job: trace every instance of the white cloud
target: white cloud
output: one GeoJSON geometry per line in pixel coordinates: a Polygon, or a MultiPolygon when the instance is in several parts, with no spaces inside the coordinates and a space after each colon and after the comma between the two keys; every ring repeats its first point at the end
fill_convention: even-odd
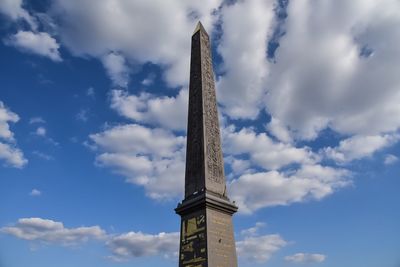
{"type": "Polygon", "coordinates": [[[41,195],[41,191],[37,190],[38,189],[34,189],[30,192],[30,196],[40,196],[41,195]]]}
{"type": "MultiPolygon", "coordinates": [[[[0,228],[0,233],[8,234],[16,237],[20,239],[47,244],[52,244],[68,246],[81,244],[90,240],[97,240],[105,243],[111,253],[110,259],[117,261],[127,261],[135,258],[160,256],[171,259],[178,257],[179,243],[179,232],[151,234],[140,232],[130,232],[113,235],[108,234],[98,226],[69,228],[66,228],[63,223],[47,219],[37,218],[21,218],[14,225],[0,228]]],[[[255,226],[241,231],[243,238],[236,243],[239,260],[260,263],[265,263],[278,251],[289,243],[278,234],[260,235],[258,231],[266,225],[259,221],[255,226]]],[[[294,255],[285,257],[285,260],[297,263],[308,263],[321,262],[325,260],[326,256],[321,254],[311,254],[299,253],[294,255]]]]}
{"type": "Polygon", "coordinates": [[[6,165],[11,166],[17,168],[21,168],[29,162],[25,158],[22,151],[16,147],[15,142],[14,133],[10,129],[9,123],[15,123],[19,121],[19,116],[7,108],[1,100],[0,103],[0,160],[4,160],[6,165]],[[1,141],[4,140],[4,142],[1,141]]]}
{"type": "Polygon", "coordinates": [[[156,256],[160,255],[166,257],[176,257],[179,249],[179,232],[171,233],[160,233],[155,235],[140,233],[142,232],[129,232],[124,234],[123,234],[112,237],[107,243],[107,244],[113,255],[111,258],[118,261],[123,260],[127,260],[131,258],[141,257],[156,256]]]}
{"type": "Polygon", "coordinates": [[[270,122],[266,125],[266,129],[274,136],[279,140],[285,143],[289,143],[292,142],[292,139],[290,131],[277,119],[272,117],[270,122]]]}
{"type": "Polygon", "coordinates": [[[287,205],[297,202],[303,202],[309,200],[319,200],[331,194],[336,190],[351,184],[350,175],[348,171],[341,169],[335,169],[331,167],[326,167],[318,165],[304,165],[299,169],[292,173],[280,173],[276,171],[262,172],[250,174],[245,174],[232,181],[230,185],[231,199],[234,200],[239,207],[239,212],[245,213],[249,214],[261,208],[280,205],[287,205]]]}
{"type": "Polygon", "coordinates": [[[42,127],[38,127],[35,132],[35,134],[39,136],[44,137],[46,136],[46,128],[42,127]]]}
{"type": "MultiPolygon", "coordinates": [[[[179,232],[167,233],[161,233],[153,235],[140,232],[130,232],[118,235],[109,235],[102,229],[98,226],[69,228],[66,228],[63,223],[47,219],[37,218],[21,218],[14,225],[0,228],[0,233],[8,234],[20,239],[47,244],[52,244],[68,246],[75,245],[86,242],[90,240],[96,240],[105,242],[112,254],[111,258],[115,260],[126,260],[137,257],[163,256],[168,257],[172,256],[176,259],[179,246],[179,232]]],[[[40,195],[39,191],[34,189],[31,194],[36,196],[40,195]]]]}
{"type": "Polygon", "coordinates": [[[36,22],[34,18],[30,16],[28,12],[22,7],[23,1],[24,0],[4,0],[0,1],[0,13],[2,13],[6,15],[13,20],[22,19],[26,20],[31,26],[31,27],[36,28],[36,22]]]}
{"type": "Polygon", "coordinates": [[[285,260],[290,262],[297,263],[320,263],[326,260],[326,256],[322,254],[318,254],[300,253],[296,253],[296,254],[288,256],[285,257],[285,260]]]}
{"type": "Polygon", "coordinates": [[[275,170],[294,163],[301,164],[310,164],[315,162],[318,160],[316,155],[307,147],[299,148],[294,147],[290,144],[286,144],[274,141],[264,133],[256,133],[253,129],[245,128],[238,131],[232,125],[224,129],[223,134],[224,152],[233,155],[247,155],[252,163],[267,170],[275,170]]]}
{"type": "Polygon", "coordinates": [[[11,111],[6,107],[2,101],[0,101],[0,138],[3,139],[11,141],[15,139],[14,138],[13,134],[10,129],[9,122],[15,123],[19,121],[19,116],[15,113],[11,111]]]}
{"type": "Polygon", "coordinates": [[[0,231],[4,233],[9,234],[21,239],[32,241],[38,241],[46,243],[54,243],[64,245],[71,245],[87,241],[91,239],[104,239],[106,236],[105,232],[98,226],[87,227],[67,228],[64,227],[63,223],[51,220],[38,218],[23,218],[18,220],[18,221],[15,225],[1,228],[0,231]]]}
{"type": "Polygon", "coordinates": [[[149,123],[154,125],[176,130],[186,130],[187,116],[188,94],[188,90],[181,90],[176,97],[157,97],[147,93],[142,93],[138,96],[134,95],[130,95],[126,92],[122,90],[112,90],[111,107],[123,116],[139,122],[149,123]]]}
{"type": "Polygon", "coordinates": [[[384,162],[385,165],[388,165],[393,164],[398,161],[398,157],[394,155],[390,154],[386,156],[384,162]]]}
{"type": "MultiPolygon", "coordinates": [[[[107,243],[107,244],[113,255],[111,258],[118,261],[128,260],[128,259],[137,257],[158,256],[163,256],[169,258],[174,258],[178,257],[179,243],[179,232],[169,233],[161,233],[153,235],[139,232],[130,232],[121,235],[113,236],[107,243]]],[[[259,262],[266,262],[277,251],[287,245],[287,243],[279,234],[269,235],[258,235],[250,229],[242,231],[245,235],[243,240],[236,242],[237,250],[240,258],[247,260],[259,262]]],[[[254,228],[260,228],[265,225],[262,223],[258,223],[254,228]]]]}
{"type": "Polygon", "coordinates": [[[241,235],[248,236],[253,236],[257,235],[260,229],[266,226],[266,223],[262,222],[256,222],[255,226],[247,229],[245,229],[241,231],[241,235]]]}
{"type": "Polygon", "coordinates": [[[328,158],[330,158],[338,162],[348,162],[354,160],[359,159],[373,155],[377,151],[384,148],[394,144],[399,140],[400,136],[399,135],[395,135],[385,134],[387,135],[363,136],[354,136],[347,139],[341,141],[337,147],[333,148],[330,147],[324,148],[324,152],[328,158]]]}
{"type": "Polygon", "coordinates": [[[239,259],[245,259],[259,263],[263,263],[269,260],[273,254],[288,244],[281,236],[277,234],[272,235],[252,236],[246,237],[241,241],[236,242],[238,257],[239,255],[239,259]]]}
{"type": "Polygon", "coordinates": [[[89,55],[100,59],[112,51],[116,51],[130,63],[135,65],[150,62],[161,66],[165,70],[164,77],[170,86],[187,85],[189,76],[190,40],[190,36],[198,20],[202,21],[208,30],[215,19],[212,14],[219,6],[222,0],[190,1],[160,0],[147,1],[113,0],[98,1],[90,0],[55,0],[52,6],[51,16],[58,18],[59,23],[58,28],[62,43],[76,55],[85,56],[89,55]],[[91,8],[96,5],[95,9],[91,8]]]}
{"type": "Polygon", "coordinates": [[[14,146],[9,144],[3,143],[0,142],[0,158],[1,160],[5,160],[7,166],[8,165],[17,168],[21,168],[28,163],[28,161],[24,156],[22,151],[14,146]]]}
{"type": "Polygon", "coordinates": [[[239,1],[234,4],[225,6],[222,10],[222,27],[223,35],[218,50],[223,59],[223,70],[225,74],[219,78],[218,84],[219,96],[219,100],[224,106],[224,112],[234,118],[255,118],[258,114],[261,102],[266,89],[264,84],[268,74],[268,67],[266,55],[267,39],[271,32],[273,24],[274,12],[273,13],[274,1],[254,0],[250,1],[239,1]]]}
{"type": "Polygon", "coordinates": [[[149,86],[153,84],[156,77],[157,76],[153,73],[149,73],[145,79],[140,83],[145,86],[149,86]]]}
{"type": "Polygon", "coordinates": [[[58,146],[60,144],[54,140],[50,137],[47,136],[47,130],[44,126],[40,126],[31,134],[33,134],[44,139],[46,142],[54,146],[58,146]]]}
{"type": "Polygon", "coordinates": [[[184,161],[185,149],[184,151],[185,138],[181,136],[176,136],[167,130],[147,128],[136,124],[127,124],[129,125],[117,126],[100,133],[90,135],[90,139],[94,142],[94,146],[100,151],[95,161],[100,165],[110,167],[116,172],[125,176],[127,181],[144,187],[148,196],[155,199],[161,199],[174,197],[183,193],[184,177],[184,161]]]}
{"type": "Polygon", "coordinates": [[[19,31],[19,32],[11,36],[6,40],[6,44],[11,45],[23,51],[47,57],[54,61],[58,62],[62,60],[59,53],[59,48],[60,46],[55,39],[45,32],[40,32],[36,33],[28,31],[19,31]]]}
{"type": "Polygon", "coordinates": [[[400,123],[400,77],[397,72],[400,59],[400,48],[398,44],[400,40],[400,2],[395,0],[374,1],[357,0],[353,1],[339,0],[324,1],[316,4],[310,0],[290,1],[288,7],[288,16],[284,25],[285,34],[280,40],[268,84],[268,93],[266,97],[267,110],[284,124],[289,126],[300,139],[312,139],[317,137],[320,131],[328,127],[342,134],[377,135],[399,129],[400,123]],[[365,50],[370,50],[372,54],[365,53],[365,50]]]}
{"type": "Polygon", "coordinates": [[[250,160],[247,160],[236,158],[232,156],[228,156],[224,158],[225,163],[227,164],[231,167],[233,176],[234,175],[240,175],[244,173],[252,172],[254,170],[251,168],[251,164],[250,160]]]}
{"type": "Polygon", "coordinates": [[[120,54],[111,52],[102,57],[102,61],[105,68],[114,85],[117,86],[123,87],[127,87],[129,80],[130,71],[126,61],[124,57],[120,54]]]}
{"type": "Polygon", "coordinates": [[[30,124],[37,124],[35,123],[39,124],[43,124],[47,122],[41,117],[32,117],[29,121],[30,124]]]}

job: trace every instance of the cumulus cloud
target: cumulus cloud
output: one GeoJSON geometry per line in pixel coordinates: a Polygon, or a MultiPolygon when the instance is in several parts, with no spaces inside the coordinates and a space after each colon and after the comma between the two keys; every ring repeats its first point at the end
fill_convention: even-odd
{"type": "Polygon", "coordinates": [[[0,101],[0,137],[1,139],[10,140],[10,141],[14,140],[14,136],[10,129],[9,123],[15,123],[19,121],[19,116],[15,113],[11,111],[6,107],[2,101],[0,101]]]}
{"type": "Polygon", "coordinates": [[[36,28],[36,22],[34,18],[30,16],[30,14],[22,7],[23,3],[23,0],[2,0],[0,3],[0,13],[2,13],[7,16],[13,20],[23,19],[24,20],[28,22],[31,26],[31,27],[36,28]]]}
{"type": "Polygon", "coordinates": [[[41,195],[41,191],[37,190],[39,189],[34,189],[30,192],[30,196],[40,196],[41,195]]]}
{"type": "Polygon", "coordinates": [[[287,241],[284,240],[280,235],[276,234],[271,235],[249,236],[240,241],[236,241],[237,252],[240,259],[246,259],[255,262],[259,263],[263,263],[269,260],[272,256],[276,252],[287,245],[287,241]]]}
{"type": "Polygon", "coordinates": [[[64,227],[63,223],[51,220],[38,218],[23,218],[18,220],[18,221],[15,225],[1,228],[0,231],[7,234],[12,235],[18,238],[31,241],[37,241],[45,243],[54,243],[64,245],[72,245],[87,241],[91,239],[104,239],[106,234],[99,226],[68,228],[64,227]]]}
{"type": "Polygon", "coordinates": [[[129,124],[111,128],[100,133],[90,135],[93,145],[100,151],[95,160],[99,165],[110,167],[116,172],[125,176],[127,181],[144,187],[148,195],[152,198],[159,199],[175,197],[183,192],[184,176],[184,150],[185,138],[181,136],[176,136],[170,132],[165,130],[156,128],[154,129],[135,124],[129,124]]]}
{"type": "Polygon", "coordinates": [[[358,0],[354,1],[338,0],[324,1],[316,4],[310,0],[290,1],[288,5],[288,16],[283,24],[285,34],[279,41],[279,47],[276,52],[267,87],[266,103],[268,111],[285,125],[289,126],[299,139],[312,139],[317,137],[320,131],[328,127],[340,133],[360,135],[375,135],[398,130],[400,125],[400,90],[400,78],[397,71],[397,67],[400,61],[400,49],[398,45],[400,38],[400,3],[395,0],[386,0],[382,2],[358,0]]]}
{"type": "Polygon", "coordinates": [[[16,48],[26,52],[50,58],[52,60],[58,62],[62,61],[59,51],[60,46],[55,39],[45,32],[37,32],[37,33],[29,31],[18,31],[17,33],[9,37],[5,42],[9,45],[16,47],[16,48]]]}
{"type": "Polygon", "coordinates": [[[187,85],[189,76],[190,36],[198,20],[202,21],[208,30],[216,19],[213,14],[220,5],[222,0],[190,1],[158,0],[149,1],[111,0],[102,1],[86,0],[57,0],[52,3],[51,17],[58,17],[59,23],[58,27],[62,43],[76,55],[100,58],[112,51],[116,51],[129,62],[133,64],[141,64],[149,62],[160,65],[165,70],[164,77],[171,87],[187,85]],[[95,9],[91,8],[95,4],[95,9]]]}
{"type": "Polygon", "coordinates": [[[305,147],[301,148],[297,148],[291,145],[273,141],[269,136],[264,133],[256,133],[252,128],[242,128],[241,130],[237,131],[233,125],[232,125],[224,129],[223,134],[224,152],[233,155],[246,155],[252,163],[267,170],[275,170],[291,164],[310,164],[315,162],[318,160],[318,156],[313,153],[309,148],[305,147]]]}
{"type": "Polygon", "coordinates": [[[166,257],[176,257],[179,249],[179,232],[169,233],[161,233],[154,235],[149,234],[145,234],[141,232],[129,232],[124,234],[113,236],[107,243],[107,244],[113,255],[111,258],[118,261],[125,260],[132,258],[141,257],[156,256],[160,255],[166,257]]]}
{"type": "Polygon", "coordinates": [[[288,256],[285,257],[285,260],[290,262],[297,263],[320,263],[326,260],[326,256],[322,254],[318,254],[300,253],[296,253],[296,254],[288,256]]]}
{"type": "Polygon", "coordinates": [[[14,134],[10,129],[10,123],[15,123],[19,121],[19,116],[7,108],[1,100],[0,103],[0,160],[4,160],[6,165],[17,168],[22,168],[28,162],[25,158],[22,151],[16,147],[15,141],[14,134]]]}
{"type": "Polygon", "coordinates": [[[287,205],[297,202],[303,202],[309,200],[319,200],[331,194],[337,189],[342,188],[351,184],[350,173],[343,169],[337,169],[330,167],[326,167],[319,165],[304,165],[293,173],[287,173],[274,171],[245,174],[232,181],[230,185],[231,199],[235,200],[239,207],[239,212],[249,214],[261,208],[280,205],[287,205]]]}
{"type": "Polygon", "coordinates": [[[3,143],[0,142],[0,159],[5,161],[6,166],[9,166],[17,168],[21,168],[26,165],[28,161],[24,156],[23,152],[19,149],[14,146],[14,145],[3,143]]]}
{"type": "Polygon", "coordinates": [[[252,165],[250,161],[251,160],[237,158],[233,156],[228,156],[224,158],[225,163],[229,165],[232,171],[232,173],[228,176],[232,176],[239,175],[246,173],[250,173],[254,171],[253,170],[251,167],[252,165]]]}
{"type": "Polygon", "coordinates": [[[264,84],[268,74],[268,67],[266,53],[268,36],[272,33],[274,13],[273,11],[274,1],[254,0],[252,1],[238,1],[234,4],[226,6],[221,10],[222,32],[223,32],[221,41],[218,47],[218,51],[221,55],[223,59],[223,70],[224,74],[218,79],[219,101],[224,105],[224,112],[233,118],[250,118],[254,119],[258,114],[261,102],[266,89],[264,84]]]}
{"type": "Polygon", "coordinates": [[[292,138],[289,129],[277,119],[272,117],[270,122],[266,125],[266,129],[281,142],[288,143],[292,142],[292,138]]]}
{"type": "MultiPolygon", "coordinates": [[[[17,238],[33,242],[37,242],[45,244],[53,244],[66,246],[77,245],[92,240],[100,241],[105,243],[111,253],[110,259],[117,261],[125,261],[134,258],[144,257],[161,256],[168,258],[177,258],[179,247],[179,232],[151,234],[133,231],[125,233],[113,235],[108,234],[98,226],[69,228],[65,227],[63,223],[47,219],[37,218],[21,218],[13,225],[0,228],[0,233],[11,235],[17,238]]],[[[237,251],[240,259],[252,262],[263,263],[267,261],[278,251],[288,244],[279,234],[260,235],[258,231],[266,225],[259,221],[255,226],[241,231],[243,238],[236,242],[237,251]]],[[[326,256],[321,254],[298,253],[284,258],[288,261],[296,263],[310,263],[321,262],[325,260],[326,256]]]]}
{"type": "Polygon", "coordinates": [[[188,94],[188,90],[181,90],[176,97],[159,97],[146,93],[142,93],[138,96],[134,95],[129,95],[126,91],[120,90],[113,90],[111,94],[111,107],[123,116],[138,122],[146,123],[174,130],[186,130],[187,116],[188,94]]]}
{"type": "Polygon", "coordinates": [[[328,147],[324,149],[324,152],[328,158],[330,158],[338,162],[349,162],[356,159],[359,159],[370,156],[375,152],[379,150],[394,144],[399,140],[400,136],[398,135],[384,134],[386,135],[362,136],[354,136],[344,140],[340,141],[339,145],[334,148],[328,147]]]}
{"type": "MultiPolygon", "coordinates": [[[[130,232],[123,234],[114,236],[106,243],[113,254],[111,258],[118,261],[127,260],[131,258],[153,256],[163,256],[169,258],[176,258],[179,247],[179,232],[167,233],[161,233],[153,235],[139,232],[130,232]]],[[[243,230],[244,236],[243,240],[236,242],[237,250],[240,258],[260,263],[268,261],[272,255],[280,249],[287,245],[287,243],[279,234],[267,235],[259,235],[251,229],[261,227],[265,224],[258,223],[255,227],[243,230]]]]}
{"type": "Polygon", "coordinates": [[[102,61],[105,68],[114,85],[116,86],[123,87],[127,87],[129,80],[130,70],[124,57],[121,55],[117,53],[109,53],[102,57],[102,61]]]}
{"type": "Polygon", "coordinates": [[[46,128],[42,127],[38,127],[35,132],[35,134],[39,136],[44,137],[46,136],[46,128]]]}
{"type": "MultiPolygon", "coordinates": [[[[47,244],[53,244],[66,246],[77,245],[91,240],[95,240],[105,242],[112,254],[111,258],[115,260],[127,260],[132,258],[156,256],[160,255],[165,257],[176,256],[179,248],[179,232],[167,233],[161,233],[153,235],[140,232],[130,232],[117,235],[108,235],[101,227],[97,226],[69,228],[65,227],[63,223],[47,219],[37,218],[20,218],[14,225],[0,228],[0,233],[8,234],[20,239],[47,244]]],[[[36,193],[30,195],[39,195],[36,193]]]]}

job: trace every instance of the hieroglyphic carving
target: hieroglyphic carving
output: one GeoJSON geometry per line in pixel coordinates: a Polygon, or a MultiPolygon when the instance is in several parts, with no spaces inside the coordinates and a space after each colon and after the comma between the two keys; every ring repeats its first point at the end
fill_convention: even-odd
{"type": "MultiPolygon", "coordinates": [[[[206,155],[207,159],[206,163],[207,173],[207,179],[224,186],[225,184],[222,153],[220,141],[220,137],[218,117],[217,104],[216,98],[214,76],[212,62],[210,43],[208,35],[204,32],[200,32],[201,37],[200,39],[201,43],[202,73],[203,97],[204,100],[203,105],[205,118],[204,119],[206,151],[206,155]]],[[[223,190],[216,193],[225,193],[223,190]]]]}
{"type": "Polygon", "coordinates": [[[199,31],[193,35],[192,40],[191,68],[190,73],[189,98],[188,127],[186,164],[185,195],[187,197],[198,191],[205,189],[212,191],[221,195],[225,195],[224,166],[220,138],[217,106],[214,77],[209,37],[205,31],[199,31]]]}

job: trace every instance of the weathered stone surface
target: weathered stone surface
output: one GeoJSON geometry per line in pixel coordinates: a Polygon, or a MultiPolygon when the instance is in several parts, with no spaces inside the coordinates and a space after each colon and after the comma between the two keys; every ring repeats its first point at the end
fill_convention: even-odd
{"type": "Polygon", "coordinates": [[[237,267],[237,261],[232,220],[232,215],[237,211],[237,207],[229,201],[226,192],[223,157],[221,147],[214,77],[209,36],[199,22],[192,37],[191,67],[190,74],[188,128],[185,185],[185,198],[174,211],[181,216],[181,232],[179,258],[179,267],[237,267]]]}
{"type": "Polygon", "coordinates": [[[232,216],[213,209],[209,208],[206,210],[207,226],[207,250],[209,251],[208,260],[208,266],[229,267],[237,267],[237,260],[236,253],[234,236],[233,231],[232,216]]]}
{"type": "Polygon", "coordinates": [[[189,197],[194,193],[203,190],[207,190],[225,196],[226,192],[224,173],[224,166],[220,138],[218,115],[215,88],[214,76],[211,53],[209,36],[201,25],[192,37],[191,67],[190,74],[189,97],[188,128],[186,162],[185,185],[185,197],[189,197]]]}

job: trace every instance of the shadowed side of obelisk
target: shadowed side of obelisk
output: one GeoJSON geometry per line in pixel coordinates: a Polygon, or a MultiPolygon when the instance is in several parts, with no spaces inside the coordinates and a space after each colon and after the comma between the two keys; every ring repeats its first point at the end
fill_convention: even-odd
{"type": "Polygon", "coordinates": [[[187,148],[185,182],[185,197],[189,197],[195,193],[204,190],[217,194],[221,196],[226,196],[226,190],[224,172],[224,166],[221,145],[215,86],[209,37],[203,26],[199,22],[192,37],[191,63],[190,72],[189,97],[188,125],[187,148]]]}
{"type": "Polygon", "coordinates": [[[199,21],[192,38],[192,44],[190,74],[189,97],[188,127],[185,184],[185,198],[178,206],[175,211],[181,216],[181,231],[179,261],[179,267],[237,267],[237,261],[234,237],[233,233],[232,214],[237,211],[237,207],[229,201],[226,192],[223,158],[222,154],[213,68],[209,36],[199,21]]]}

